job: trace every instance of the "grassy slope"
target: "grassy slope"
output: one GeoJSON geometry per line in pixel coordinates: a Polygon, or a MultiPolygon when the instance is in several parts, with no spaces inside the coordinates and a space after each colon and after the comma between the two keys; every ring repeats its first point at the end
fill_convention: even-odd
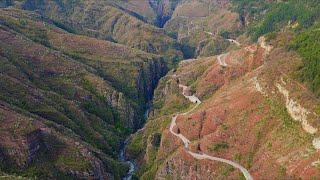
{"type": "MultiPolygon", "coordinates": [[[[274,164],[271,166],[278,166],[277,170],[273,169],[266,163],[261,162],[258,160],[268,154],[271,163],[281,157],[286,157],[290,152],[303,151],[310,148],[312,152],[306,157],[299,157],[302,162],[306,158],[310,158],[315,160],[316,156],[315,150],[311,147],[312,136],[303,131],[300,124],[296,122],[290,117],[280,96],[274,95],[265,98],[257,93],[250,94],[254,91],[250,86],[251,79],[253,75],[249,72],[250,76],[242,76],[234,79],[229,83],[216,90],[207,96],[200,108],[180,122],[181,131],[187,128],[185,135],[190,136],[195,141],[195,145],[199,142],[208,148],[209,153],[216,154],[221,157],[234,158],[233,160],[239,162],[249,169],[253,167],[252,172],[260,173],[253,169],[261,164],[261,172],[269,172],[260,177],[278,178],[289,177],[286,171],[289,167],[286,166],[288,162],[282,165],[274,164]],[[216,129],[211,131],[209,125],[202,139],[192,135],[199,123],[198,114],[204,111],[207,112],[208,122],[212,123],[212,117],[220,117],[219,110],[214,109],[220,106],[227,108],[228,116],[223,118],[223,121],[216,129]],[[222,136],[220,141],[216,140],[212,141],[205,138],[210,136],[212,132],[212,137],[216,137],[222,136]],[[194,127],[181,127],[195,121],[194,127]],[[237,107],[237,104],[242,104],[246,109],[237,107]],[[245,98],[249,96],[252,98],[244,100],[241,97],[245,98]]],[[[160,84],[156,92],[159,96],[159,99],[155,99],[155,117],[151,117],[144,130],[135,135],[128,148],[128,152],[144,163],[137,174],[141,179],[153,179],[160,170],[166,167],[175,167],[176,169],[169,169],[175,173],[180,173],[180,169],[175,164],[168,166],[168,164],[179,162],[184,158],[184,154],[179,154],[180,150],[172,149],[172,144],[176,143],[172,136],[168,136],[167,131],[171,118],[173,114],[187,109],[188,104],[177,90],[173,79],[169,74],[160,84]],[[162,133],[161,147],[151,145],[150,140],[154,135],[154,133],[162,133]],[[160,94],[168,92],[165,96],[160,94]]],[[[198,81],[205,77],[205,73],[213,66],[207,66],[208,62],[214,63],[213,60],[200,59],[198,62],[193,62],[188,65],[180,66],[176,72],[177,75],[181,74],[183,83],[196,86],[198,81]],[[192,66],[192,70],[188,69],[192,66]]],[[[275,82],[278,76],[276,71],[280,69],[289,69],[289,72],[284,73],[291,74],[296,68],[296,59],[291,66],[284,63],[285,59],[290,59],[290,53],[284,53],[278,56],[276,51],[268,61],[272,61],[267,66],[263,72],[263,79],[268,79],[267,81],[271,83],[275,82]],[[281,64],[277,63],[278,59],[282,59],[281,64]]],[[[228,178],[239,178],[239,175],[234,170],[226,168],[215,174],[215,177],[228,178]]],[[[203,162],[203,164],[199,163],[198,167],[204,166],[208,168],[212,164],[203,162]]],[[[209,80],[207,88],[215,87],[215,84],[211,84],[209,80]]],[[[273,85],[268,83],[268,87],[272,89],[273,85]]],[[[222,167],[220,166],[214,166],[214,169],[222,167]]],[[[286,52],[282,48],[280,52],[286,52]]],[[[272,92],[269,88],[266,92],[272,92]]],[[[224,76],[225,72],[219,75],[224,76]]],[[[186,158],[187,163],[189,158],[186,158]]]]}
{"type": "MultiPolygon", "coordinates": [[[[129,131],[126,127],[136,127],[142,120],[142,112],[140,104],[149,97],[144,96],[145,90],[138,90],[137,80],[141,79],[141,86],[147,86],[148,81],[154,83],[165,71],[165,64],[161,57],[113,43],[68,33],[51,24],[45,23],[37,14],[26,12],[16,9],[1,9],[1,16],[0,35],[1,39],[0,48],[1,64],[0,68],[1,74],[1,80],[0,100],[8,104],[8,108],[18,108],[29,114],[39,117],[50,123],[62,125],[61,131],[67,131],[67,128],[82,139],[81,144],[89,143],[83,146],[101,150],[103,156],[99,157],[106,166],[108,172],[119,178],[124,171],[119,172],[119,165],[112,158],[117,158],[117,151],[122,140],[129,131]],[[112,98],[120,98],[119,92],[123,94],[122,99],[114,99],[119,105],[112,104],[112,98]],[[133,116],[134,124],[129,124],[128,116],[133,116]],[[153,68],[157,68],[153,75],[149,73],[153,68]]],[[[55,166],[62,167],[49,176],[55,177],[73,170],[85,171],[80,164],[74,162],[79,161],[91,164],[93,160],[87,159],[72,159],[65,157],[58,151],[53,150],[57,159],[51,161],[49,156],[45,155],[39,159],[39,163],[31,164],[28,169],[23,172],[15,169],[11,172],[31,176],[41,176],[55,166]],[[36,166],[40,166],[49,163],[46,168],[35,170],[36,166]]],[[[13,141],[7,139],[5,143],[1,144],[1,148],[10,148],[7,143],[13,141]]],[[[61,136],[69,141],[76,141],[67,135],[61,136]]],[[[71,151],[72,145],[67,144],[66,149],[71,151]]],[[[19,114],[15,109],[11,112],[19,114]]],[[[9,167],[16,163],[9,163],[9,167]]],[[[22,157],[18,153],[16,157],[22,157]]],[[[27,132],[21,135],[23,137],[27,132]]]]}
{"type": "Polygon", "coordinates": [[[319,97],[320,95],[320,61],[320,41],[319,36],[320,38],[320,32],[319,25],[310,28],[306,30],[300,34],[291,42],[290,47],[292,49],[298,52],[304,60],[302,65],[301,68],[297,74],[298,78],[303,82],[307,83],[311,90],[319,97]]]}
{"type": "MultiPolygon", "coordinates": [[[[262,35],[269,34],[269,37],[283,36],[283,33],[279,35],[275,34],[280,30],[286,30],[292,37],[288,40],[274,45],[282,49],[274,53],[269,61],[282,63],[271,63],[268,67],[270,69],[263,73],[265,78],[272,83],[278,75],[279,71],[288,70],[284,73],[294,79],[293,74],[300,76],[299,79],[307,83],[312,91],[318,94],[319,78],[319,52],[319,30],[318,26],[308,28],[318,21],[319,11],[319,7],[316,1],[292,1],[276,3],[249,0],[247,1],[234,1],[235,9],[242,16],[248,16],[251,23],[246,31],[255,39],[262,35]],[[296,53],[294,52],[286,53],[286,49],[289,42],[291,49],[299,53],[304,61],[298,70],[299,60],[291,55],[296,53]],[[267,14],[261,14],[264,10],[267,14]],[[292,22],[288,26],[288,21],[292,22]]],[[[235,161],[239,161],[249,168],[253,166],[253,162],[259,163],[263,166],[264,162],[258,162],[262,155],[267,152],[268,156],[276,159],[280,157],[293,158],[298,158],[301,164],[306,163],[303,161],[317,160],[317,154],[311,146],[312,136],[303,131],[300,124],[293,121],[280,98],[272,96],[269,98],[263,98],[262,103],[251,110],[239,112],[232,117],[242,123],[248,123],[255,112],[264,117],[253,127],[253,136],[258,139],[249,153],[234,152],[233,156],[235,161]],[[304,157],[298,156],[292,157],[295,151],[307,153],[304,157]]],[[[146,129],[135,136],[127,150],[144,163],[139,171],[137,175],[143,179],[154,178],[156,174],[161,168],[161,164],[166,161],[160,157],[165,157],[169,159],[167,162],[172,163],[172,157],[177,152],[161,152],[157,146],[150,146],[148,139],[154,135],[150,132],[157,132],[162,131],[162,144],[169,148],[173,140],[167,137],[164,126],[167,128],[172,115],[166,116],[166,109],[173,109],[166,103],[168,99],[175,99],[173,94],[169,94],[155,101],[155,107],[157,114],[165,114],[155,118],[151,117],[150,122],[146,124],[146,129]],[[148,146],[150,149],[140,148],[148,146]]],[[[285,162],[274,170],[267,170],[263,171],[265,176],[269,173],[270,177],[277,178],[295,178],[286,173],[293,167],[289,167],[290,162],[285,162]]],[[[227,132],[234,130],[233,126],[242,128],[235,130],[241,135],[242,129],[246,129],[243,124],[235,123],[231,121],[225,124],[220,128],[227,132]]],[[[182,73],[187,82],[191,82],[200,77],[194,77],[188,80],[188,75],[197,69],[196,62],[186,72],[182,73]]],[[[167,91],[169,86],[165,86],[163,81],[158,87],[157,92],[167,91]]],[[[214,95],[206,97],[204,104],[214,100],[217,96],[214,95]]],[[[309,94],[303,89],[292,89],[294,94],[304,93],[309,94]]],[[[301,101],[307,104],[308,98],[302,98],[300,94],[301,101]]],[[[232,169],[227,171],[226,176],[234,174],[232,169]]],[[[170,84],[169,76],[162,80],[170,84]]],[[[313,103],[310,107],[316,107],[319,105],[313,103]]],[[[168,25],[173,26],[174,19],[168,25]]],[[[212,143],[212,147],[216,147],[217,144],[212,143]]],[[[202,72],[206,72],[202,69],[198,70],[202,72]]],[[[174,103],[182,103],[177,100],[174,103]]],[[[184,69],[181,66],[177,69],[184,69]]],[[[271,88],[274,85],[268,84],[271,88]]],[[[293,171],[297,174],[302,173],[293,171]]],[[[229,92],[228,88],[224,90],[229,92]]],[[[228,149],[228,143],[225,147],[228,149]]]]}
{"type": "MultiPolygon", "coordinates": [[[[319,50],[318,35],[319,29],[317,25],[307,29],[306,28],[317,22],[319,5],[312,1],[304,2],[290,1],[287,3],[281,3],[268,5],[261,1],[237,1],[238,12],[249,12],[252,17],[258,17],[258,21],[251,24],[248,29],[249,34],[255,39],[260,36],[269,33],[267,37],[276,37],[278,36],[275,32],[285,29],[291,35],[298,35],[290,38],[286,41],[278,43],[276,46],[283,48],[287,48],[288,43],[291,49],[299,53],[303,59],[303,63],[299,70],[296,65],[297,61],[292,61],[288,75],[293,78],[292,74],[300,76],[299,79],[307,83],[312,91],[318,94],[319,79],[318,71],[319,50]],[[261,11],[267,9],[266,15],[260,15],[261,11]],[[290,26],[287,26],[289,20],[291,20],[290,26]],[[285,11],[293,11],[288,13],[285,11]]],[[[254,154],[258,156],[261,151],[270,151],[273,155],[277,157],[281,154],[284,156],[289,152],[299,147],[310,148],[311,136],[302,131],[300,125],[294,122],[287,112],[283,103],[276,98],[265,99],[261,107],[269,109],[268,113],[265,116],[255,129],[258,130],[262,127],[272,131],[272,137],[264,137],[267,132],[255,132],[260,139],[264,139],[267,143],[260,146],[263,150],[259,150],[253,154],[249,154],[244,157],[239,158],[236,153],[235,160],[239,160],[244,161],[241,163],[252,165],[254,154]],[[279,141],[272,147],[272,141],[280,140],[283,144],[290,143],[283,146],[281,152],[274,149],[279,147],[279,141]],[[269,127],[265,121],[272,119],[272,127],[269,127]]],[[[156,147],[152,153],[139,150],[139,158],[143,158],[146,163],[142,168],[138,175],[142,177],[154,177],[159,169],[161,162],[158,157],[161,153],[156,147]],[[158,160],[146,160],[150,156],[158,160]]],[[[147,133],[140,133],[132,140],[131,150],[135,151],[135,145],[144,141],[141,139],[148,139],[151,135],[147,133]]],[[[283,61],[289,61],[292,57],[286,55],[281,57],[282,61],[282,65],[277,65],[269,67],[271,71],[280,67],[288,69],[283,61]]],[[[285,174],[288,167],[281,166],[278,174],[274,177],[289,177],[285,174]]],[[[183,77],[188,77],[188,73],[195,71],[196,65],[194,64],[183,77]]],[[[166,124],[168,117],[163,116],[160,120],[164,124],[166,124]]],[[[269,74],[265,77],[270,80],[277,73],[273,72],[273,74],[269,74]]],[[[251,112],[244,112],[247,119],[251,112]]],[[[314,148],[312,148],[311,156],[315,156],[314,148]]],[[[163,143],[168,140],[162,139],[163,143]]],[[[272,58],[279,58],[274,55],[272,58]]],[[[165,97],[159,101],[164,101],[165,97]]],[[[172,155],[169,153],[164,156],[172,155]]],[[[149,131],[147,126],[146,132],[149,131]]],[[[279,35],[283,37],[283,33],[279,35]]]]}
{"type": "Polygon", "coordinates": [[[238,15],[228,10],[229,6],[228,3],[224,4],[223,2],[220,4],[215,1],[201,1],[201,2],[193,0],[194,1],[183,1],[179,3],[173,14],[173,17],[169,20],[165,26],[165,29],[172,34],[178,37],[179,41],[184,45],[183,49],[186,55],[190,57],[199,56],[206,57],[219,54],[225,51],[230,44],[220,36],[224,31],[229,33],[227,38],[231,38],[235,35],[239,25],[238,15]],[[206,34],[205,32],[218,33],[213,35],[206,34]]]}
{"type": "MultiPolygon", "coordinates": [[[[293,27],[295,23],[291,24],[292,31],[299,32],[303,31],[305,27],[311,26],[316,18],[317,6],[307,4],[314,1],[308,1],[308,3],[296,3],[296,1],[290,1],[287,4],[283,3],[280,5],[270,5],[258,4],[259,8],[264,9],[268,9],[267,15],[262,18],[260,15],[256,15],[261,23],[253,23],[253,25],[249,32],[251,32],[255,38],[261,35],[279,30],[286,26],[288,21],[291,20],[298,22],[299,24],[298,28],[293,27]],[[286,13],[288,9],[291,13],[286,13]],[[311,8],[305,8],[307,7],[313,7],[311,8]]],[[[314,27],[298,36],[292,45],[305,59],[304,67],[302,71],[302,80],[309,83],[311,88],[317,92],[318,82],[317,65],[318,55],[317,43],[316,39],[318,34],[317,27],[314,27]]],[[[161,132],[159,129],[165,128],[168,122],[164,121],[168,119],[164,114],[161,118],[155,118],[157,120],[153,128],[147,128],[145,135],[138,134],[138,136],[134,142],[129,148],[132,153],[139,154],[145,150],[140,148],[145,146],[149,138],[154,131],[161,132]]],[[[86,29],[77,29],[78,26],[73,24],[71,30],[75,30],[82,34],[87,34],[100,36],[99,38],[110,38],[110,40],[114,40],[125,43],[135,44],[135,40],[128,39],[128,38],[118,34],[110,33],[106,29],[107,34],[113,34],[107,37],[101,37],[102,33],[86,29]]],[[[276,116],[282,119],[288,119],[286,113],[281,104],[272,102],[269,102],[264,106],[279,107],[272,110],[269,116],[272,117],[276,116]]],[[[156,158],[156,154],[154,152],[158,148],[154,148],[150,150],[151,161],[147,163],[146,167],[143,167],[139,175],[141,175],[146,172],[150,172],[151,178],[154,174],[156,169],[153,168],[157,166],[153,163],[156,158]]],[[[37,39],[33,39],[33,41],[38,41],[42,44],[52,45],[53,43],[54,48],[61,49],[65,49],[66,47],[62,48],[60,44],[65,39],[62,37],[55,37],[52,32],[50,35],[56,39],[47,41],[41,42],[44,38],[37,39]]],[[[86,52],[84,51],[78,52],[71,48],[64,52],[65,54],[71,52],[70,56],[73,54],[80,54],[80,57],[87,59],[98,59],[101,57],[94,57],[86,52]]],[[[170,113],[163,113],[165,114],[170,114],[174,112],[169,103],[159,100],[159,108],[163,112],[170,110],[170,113]]],[[[252,1],[244,1],[244,6],[248,2],[250,9],[254,12],[250,12],[255,16],[256,8],[251,8],[257,4],[251,5],[252,1]]],[[[142,45],[138,43],[136,47],[149,50],[154,48],[147,45],[142,45]]],[[[172,101],[173,107],[180,103],[179,96],[172,101]]],[[[73,23],[63,22],[63,24],[68,26],[73,23]]],[[[298,127],[297,125],[293,125],[294,129],[298,127]]],[[[109,12],[117,13],[117,10],[109,12]]],[[[71,21],[75,22],[74,17],[71,21]]],[[[120,26],[118,30],[123,29],[120,26]]],[[[60,18],[57,22],[62,21],[60,18]]],[[[117,72],[111,72],[117,74],[117,72]]],[[[147,174],[145,177],[149,177],[147,174]]],[[[262,11],[259,10],[258,13],[262,11]]]]}
{"type": "MultiPolygon", "coordinates": [[[[114,125],[118,118],[111,106],[105,104],[103,99],[102,99],[84,85],[86,75],[93,75],[86,71],[84,67],[69,59],[66,59],[59,55],[55,58],[53,52],[31,42],[27,40],[20,41],[12,38],[15,34],[9,31],[1,29],[1,33],[2,37],[9,37],[9,41],[14,44],[10,44],[2,38],[1,49],[1,70],[2,74],[1,79],[2,88],[1,89],[1,100],[7,102],[11,106],[20,108],[30,113],[64,126],[72,130],[90,144],[100,149],[105,153],[115,157],[115,150],[122,136],[118,131],[114,125]],[[41,59],[42,56],[32,55],[32,51],[37,52],[44,52],[45,59],[41,59]],[[92,99],[88,101],[82,98],[92,96],[92,99]],[[29,58],[40,60],[42,62],[30,61],[29,58]],[[79,97],[74,97],[77,92],[79,97]],[[28,46],[29,50],[23,49],[28,46]],[[63,69],[59,64],[63,64],[63,69]],[[76,100],[81,104],[75,103],[76,100]]],[[[7,148],[4,143],[2,148],[7,148]]]]}
{"type": "Polygon", "coordinates": [[[78,0],[71,3],[66,1],[59,1],[59,4],[55,1],[45,1],[42,3],[31,0],[25,2],[24,8],[30,10],[40,10],[41,14],[51,19],[60,26],[68,30],[81,34],[117,42],[135,48],[140,49],[147,52],[161,54],[167,57],[168,63],[182,59],[182,55],[179,44],[173,39],[167,35],[166,35],[164,31],[153,26],[145,23],[135,17],[130,15],[116,6],[110,1],[95,1],[97,0],[84,1],[78,0]]]}
{"type": "MultiPolygon", "coordinates": [[[[290,41],[281,42],[281,48],[285,48],[282,43],[288,44],[292,40],[290,47],[298,52],[304,60],[300,71],[294,63],[289,72],[285,72],[291,75],[296,74],[300,75],[299,79],[309,84],[311,90],[318,94],[318,63],[319,58],[318,41],[318,27],[316,26],[306,30],[306,28],[317,22],[319,7],[316,1],[290,1],[286,3],[266,3],[263,1],[237,1],[235,4],[238,12],[242,15],[248,15],[244,13],[249,13],[249,20],[252,21],[248,29],[243,30],[249,33],[254,40],[260,36],[269,33],[275,33],[268,36],[278,36],[275,32],[285,29],[291,34],[300,34],[295,38],[290,38],[290,41]],[[267,14],[259,14],[265,10],[267,14]],[[258,21],[252,20],[254,16],[258,21]],[[291,24],[287,26],[290,20],[291,24]]],[[[284,103],[275,98],[265,99],[261,105],[261,107],[269,109],[262,121],[254,127],[258,138],[266,142],[261,147],[262,150],[249,154],[239,158],[237,154],[235,155],[236,159],[247,165],[252,166],[254,154],[258,157],[260,152],[271,151],[274,156],[285,155],[289,152],[300,147],[310,148],[311,136],[302,131],[301,127],[298,123],[294,122],[287,112],[284,103]],[[265,132],[260,132],[262,127],[272,131],[272,137],[267,137],[265,132]],[[272,141],[276,141],[280,136],[281,143],[276,142],[276,145],[272,146],[272,141]],[[272,119],[273,124],[266,128],[268,126],[266,121],[272,119]],[[279,147],[280,143],[286,144],[285,147],[279,147]],[[281,148],[280,152],[277,148],[281,148]]],[[[163,115],[157,118],[152,117],[145,130],[134,137],[128,149],[134,156],[138,156],[139,160],[144,159],[145,164],[141,168],[137,175],[142,178],[148,179],[154,177],[163,160],[158,157],[164,152],[159,152],[159,147],[154,147],[150,150],[138,148],[147,146],[149,138],[153,136],[152,132],[163,131],[165,126],[169,123],[170,116],[163,115]]],[[[155,101],[155,108],[160,110],[160,114],[170,107],[163,98],[160,102],[155,101]]],[[[287,167],[281,166],[279,171],[277,177],[289,177],[285,175],[287,167]]],[[[292,60],[289,54],[282,57],[282,63],[292,60]]],[[[158,88],[158,92],[161,87],[163,91],[169,87],[162,84],[158,88]]],[[[167,28],[173,27],[174,19],[167,26],[167,28]]],[[[273,76],[280,72],[273,72],[268,76],[273,76]]],[[[165,95],[170,99],[176,99],[171,95],[165,95]]],[[[187,72],[195,71],[196,66],[192,65],[193,69],[187,72]]],[[[244,112],[247,118],[250,112],[244,112]]],[[[311,153],[314,157],[314,148],[311,153]]],[[[276,70],[275,66],[269,68],[276,70]]],[[[166,141],[163,136],[162,143],[166,141]]],[[[164,156],[169,156],[170,152],[164,156]]],[[[174,103],[180,103],[178,100],[174,103]]],[[[182,76],[186,77],[186,73],[182,76]]],[[[278,35],[283,37],[283,34],[278,35]]]]}
{"type": "Polygon", "coordinates": [[[240,16],[247,16],[251,22],[247,28],[247,32],[254,40],[263,35],[268,34],[271,36],[276,36],[276,33],[281,30],[286,31],[290,34],[292,33],[296,35],[288,45],[289,48],[299,53],[304,60],[303,64],[297,74],[297,78],[306,83],[315,94],[319,95],[318,89],[319,89],[319,48],[319,27],[320,13],[319,15],[320,7],[319,2],[315,0],[305,0],[303,1],[291,0],[284,2],[279,2],[273,1],[271,4],[263,1],[242,0],[240,1],[234,1],[234,10],[240,14],[240,16]]]}

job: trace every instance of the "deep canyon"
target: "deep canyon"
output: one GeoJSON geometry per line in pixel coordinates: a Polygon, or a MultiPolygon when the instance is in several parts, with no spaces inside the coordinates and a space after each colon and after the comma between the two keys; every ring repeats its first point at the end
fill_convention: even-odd
{"type": "Polygon", "coordinates": [[[319,145],[320,112],[319,93],[319,55],[319,32],[320,7],[317,1],[303,1],[209,0],[7,0],[0,0],[0,178],[15,179],[188,179],[314,179],[320,178],[319,145]]]}

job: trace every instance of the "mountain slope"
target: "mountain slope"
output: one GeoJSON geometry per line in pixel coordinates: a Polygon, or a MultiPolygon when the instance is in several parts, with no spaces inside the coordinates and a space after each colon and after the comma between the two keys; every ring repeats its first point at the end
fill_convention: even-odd
{"type": "Polygon", "coordinates": [[[136,179],[251,179],[314,179],[320,178],[319,163],[320,148],[319,127],[320,106],[319,101],[319,3],[315,0],[262,1],[252,0],[103,0],[56,0],[52,1],[42,0],[0,0],[0,175],[7,178],[72,179],[119,179],[132,176],[136,179]],[[195,58],[181,62],[181,58],[195,58]]]}
{"type": "Polygon", "coordinates": [[[229,42],[220,37],[229,38],[235,36],[240,27],[240,23],[238,18],[238,14],[230,11],[231,4],[230,1],[222,0],[224,1],[219,0],[209,1],[208,0],[202,1],[190,0],[192,1],[181,1],[174,10],[172,17],[166,24],[164,28],[176,36],[179,42],[184,45],[184,49],[188,52],[190,57],[199,56],[205,57],[219,54],[225,51],[230,46],[229,42]]]}
{"type": "Polygon", "coordinates": [[[40,12],[44,17],[48,17],[58,25],[70,31],[101,39],[112,41],[145,51],[151,53],[155,53],[165,55],[169,63],[173,63],[172,60],[176,61],[181,59],[183,54],[180,49],[180,45],[172,38],[165,34],[163,30],[154,27],[129,14],[115,3],[112,1],[75,1],[71,3],[64,1],[46,1],[40,2],[33,0],[26,0],[22,6],[25,10],[34,10],[40,12]]]}
{"type": "Polygon", "coordinates": [[[109,177],[120,178],[125,171],[124,165],[115,162],[121,143],[127,134],[141,126],[144,121],[144,112],[147,103],[151,100],[154,89],[158,80],[167,72],[167,65],[163,57],[110,42],[66,32],[35,13],[10,8],[0,10],[1,41],[0,45],[1,63],[1,88],[0,92],[3,114],[1,124],[14,128],[1,131],[4,139],[0,144],[5,160],[6,171],[10,173],[18,173],[30,177],[34,176],[51,178],[66,177],[109,177]],[[47,136],[52,136],[62,143],[61,148],[51,148],[57,143],[48,141],[47,136]],[[37,140],[35,145],[28,140],[29,135],[37,140]],[[22,132],[13,133],[18,127],[25,127],[22,132]],[[42,144],[40,149],[29,149],[38,144],[42,144]],[[34,168],[42,165],[46,167],[35,171],[34,168]],[[85,151],[81,156],[72,152],[85,151]],[[46,171],[53,171],[49,175],[45,176],[46,171]],[[80,160],[85,164],[75,164],[80,160]],[[25,128],[26,124],[30,124],[30,128],[25,128]],[[66,158],[67,154],[72,155],[70,158],[66,158]],[[13,153],[10,149],[15,149],[13,153]],[[78,145],[74,145],[75,141],[78,145]]]}
{"type": "Polygon", "coordinates": [[[172,116],[178,112],[186,112],[189,107],[181,93],[182,89],[178,88],[178,83],[190,86],[190,90],[184,93],[189,94],[195,93],[203,103],[189,114],[178,116],[174,132],[183,135],[191,141],[189,149],[197,153],[204,153],[234,161],[246,167],[253,177],[267,179],[318,177],[317,160],[319,156],[317,142],[319,124],[318,121],[317,106],[318,102],[314,95],[297,81],[292,78],[290,74],[297,69],[302,60],[293,53],[288,53],[274,42],[276,49],[269,53],[263,48],[265,44],[261,40],[261,45],[248,46],[236,51],[232,51],[224,57],[215,57],[205,58],[180,63],[179,68],[175,71],[170,72],[160,84],[156,92],[156,97],[154,101],[154,116],[150,117],[145,129],[134,136],[128,148],[128,154],[136,158],[142,165],[137,175],[144,179],[156,178],[191,179],[198,177],[202,179],[241,179],[242,173],[224,164],[207,160],[196,160],[188,154],[181,141],[169,132],[169,126],[172,116]],[[227,68],[221,64],[217,58],[224,58],[227,68]],[[161,138],[156,145],[152,142],[155,137],[161,138]],[[142,150],[138,147],[148,147],[142,150]],[[303,166],[305,171],[300,170],[303,166]],[[290,63],[285,62],[290,59],[290,63]]]}
{"type": "Polygon", "coordinates": [[[184,0],[163,0],[159,1],[155,0],[126,0],[128,1],[123,1],[119,3],[118,4],[126,9],[127,9],[138,14],[149,23],[154,24],[159,27],[163,27],[166,23],[171,17],[173,13],[173,12],[178,4],[184,0]]]}
{"type": "MultiPolygon", "coordinates": [[[[155,94],[153,109],[145,128],[135,134],[132,138],[127,148],[128,156],[132,157],[140,166],[137,176],[142,179],[239,179],[244,178],[242,173],[234,168],[223,163],[209,160],[205,156],[223,158],[239,164],[248,170],[254,179],[316,179],[320,176],[319,165],[319,118],[318,79],[318,54],[319,4],[315,1],[299,1],[291,0],[286,2],[278,1],[225,1],[221,4],[228,7],[239,14],[237,22],[241,25],[239,31],[231,28],[224,31],[209,31],[204,33],[215,37],[217,32],[222,37],[228,38],[242,34],[237,38],[240,42],[238,47],[224,49],[226,53],[213,57],[191,59],[180,63],[178,67],[161,80],[155,94]],[[187,101],[187,97],[198,97],[202,103],[194,109],[187,101]]],[[[175,10],[177,14],[166,25],[166,29],[173,25],[173,29],[176,33],[178,28],[183,27],[179,30],[178,37],[187,29],[186,39],[191,32],[189,26],[181,25],[185,17],[185,22],[195,26],[198,30],[195,34],[199,36],[208,23],[196,24],[207,17],[210,6],[204,2],[186,1],[181,3],[175,10]],[[198,7],[202,11],[187,11],[188,7],[198,7]],[[173,21],[180,16],[181,20],[173,21]]],[[[220,12],[218,8],[213,12],[220,12]]],[[[222,25],[229,25],[225,21],[222,25]]],[[[213,28],[220,28],[218,24],[213,28]]]]}

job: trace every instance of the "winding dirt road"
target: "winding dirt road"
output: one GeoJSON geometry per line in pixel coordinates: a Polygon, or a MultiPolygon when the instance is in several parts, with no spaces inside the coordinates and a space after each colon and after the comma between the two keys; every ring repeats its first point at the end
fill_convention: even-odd
{"type": "Polygon", "coordinates": [[[237,46],[241,46],[241,44],[237,41],[233,39],[227,39],[228,41],[237,45],[237,46]]]}
{"type": "Polygon", "coordinates": [[[180,86],[183,90],[183,96],[193,103],[196,104],[192,109],[187,112],[183,113],[180,113],[172,117],[172,120],[170,126],[170,133],[182,140],[184,144],[185,149],[189,155],[190,154],[193,158],[200,160],[206,159],[214,161],[216,161],[228,164],[240,170],[243,174],[246,179],[247,180],[254,180],[248,171],[248,170],[239,164],[235,162],[225,159],[211,156],[204,153],[196,153],[192,152],[189,148],[189,144],[192,142],[180,133],[179,134],[174,132],[173,130],[176,125],[177,125],[176,122],[178,116],[181,115],[186,115],[190,113],[196,109],[201,103],[201,102],[198,97],[197,97],[194,95],[189,96],[185,93],[188,87],[183,85],[180,85],[179,83],[179,88],[180,86]]]}
{"type": "MultiPolygon", "coordinates": [[[[223,54],[222,54],[218,56],[217,55],[218,62],[221,66],[225,67],[229,66],[228,65],[225,60],[225,57],[229,54],[227,53],[223,54]]],[[[237,45],[237,46],[241,46],[241,44],[237,41],[233,39],[227,39],[228,41],[237,45]]]]}
{"type": "Polygon", "coordinates": [[[222,54],[217,57],[219,65],[224,66],[222,67],[226,67],[229,65],[225,62],[225,58],[227,54],[222,54]]]}

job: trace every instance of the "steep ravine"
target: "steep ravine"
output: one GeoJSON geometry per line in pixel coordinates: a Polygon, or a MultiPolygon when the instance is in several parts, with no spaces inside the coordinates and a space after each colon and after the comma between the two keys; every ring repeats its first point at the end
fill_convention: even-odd
{"type": "MultiPolygon", "coordinates": [[[[129,165],[129,169],[126,175],[121,179],[126,180],[131,180],[132,178],[132,177],[138,168],[138,167],[134,159],[132,159],[126,156],[126,149],[129,142],[133,134],[131,134],[122,144],[120,148],[119,155],[119,161],[124,162],[125,162],[129,165]]],[[[145,121],[146,119],[147,121],[150,109],[150,108],[149,104],[152,102],[149,102],[146,107],[145,113],[144,115],[145,121]]],[[[144,129],[142,128],[137,131],[144,129]]]]}
{"type": "MultiPolygon", "coordinates": [[[[148,118],[149,111],[150,109],[150,105],[153,98],[154,92],[158,84],[158,81],[164,76],[165,76],[168,71],[168,69],[163,61],[155,62],[149,63],[147,67],[143,68],[140,73],[139,77],[137,81],[137,85],[139,88],[139,92],[142,92],[143,95],[145,100],[145,106],[143,107],[144,111],[144,123],[148,118]]],[[[129,169],[127,173],[123,178],[123,180],[131,180],[134,174],[137,169],[137,166],[133,159],[127,158],[126,155],[126,147],[131,137],[130,135],[125,141],[121,144],[119,154],[119,161],[124,162],[125,162],[129,165],[129,169]]],[[[143,123],[142,123],[138,126],[140,129],[143,128],[143,123]]]]}
{"type": "Polygon", "coordinates": [[[137,167],[134,161],[130,159],[127,159],[125,155],[125,151],[126,147],[128,144],[129,137],[121,146],[121,148],[119,154],[119,159],[121,162],[125,162],[129,165],[129,169],[126,175],[121,179],[126,180],[131,180],[133,175],[135,172],[137,168],[137,167]]]}
{"type": "MultiPolygon", "coordinates": [[[[150,96],[146,96],[145,99],[148,100],[146,104],[148,105],[145,108],[145,120],[149,119],[148,118],[149,110],[148,103],[149,105],[153,101],[153,97],[155,89],[156,89],[158,84],[158,80],[166,75],[167,71],[165,73],[160,69],[160,70],[155,67],[159,67],[159,65],[151,64],[149,68],[142,72],[141,73],[141,77],[145,77],[142,74],[146,73],[150,73],[154,75],[152,75],[156,80],[159,76],[160,77],[159,79],[153,82],[154,81],[145,81],[141,80],[144,82],[148,82],[148,83],[144,85],[140,85],[139,87],[144,87],[143,91],[150,96]]],[[[134,174],[137,170],[139,165],[135,162],[136,158],[130,159],[133,157],[128,157],[126,153],[126,150],[130,140],[134,134],[138,134],[136,133],[138,132],[134,133],[124,141],[121,147],[119,154],[119,160],[128,164],[130,168],[126,176],[122,179],[129,180],[130,180],[134,174]]],[[[202,102],[199,99],[194,96],[189,96],[191,97],[190,101],[197,104],[202,102]]],[[[237,41],[229,39],[230,42],[241,45],[237,41]]],[[[141,129],[137,131],[141,131],[145,128],[143,127],[139,127],[141,128],[141,129]]],[[[178,85],[180,86],[178,87],[183,87],[184,91],[186,87],[178,85]]],[[[221,55],[217,58],[220,59],[222,55],[221,55]]],[[[184,92],[183,95],[185,95],[184,92]]]]}
{"type": "Polygon", "coordinates": [[[149,0],[149,3],[156,15],[156,18],[154,24],[159,27],[162,28],[163,28],[166,23],[166,22],[170,20],[173,12],[179,1],[178,0],[170,2],[169,0],[149,0]]]}

